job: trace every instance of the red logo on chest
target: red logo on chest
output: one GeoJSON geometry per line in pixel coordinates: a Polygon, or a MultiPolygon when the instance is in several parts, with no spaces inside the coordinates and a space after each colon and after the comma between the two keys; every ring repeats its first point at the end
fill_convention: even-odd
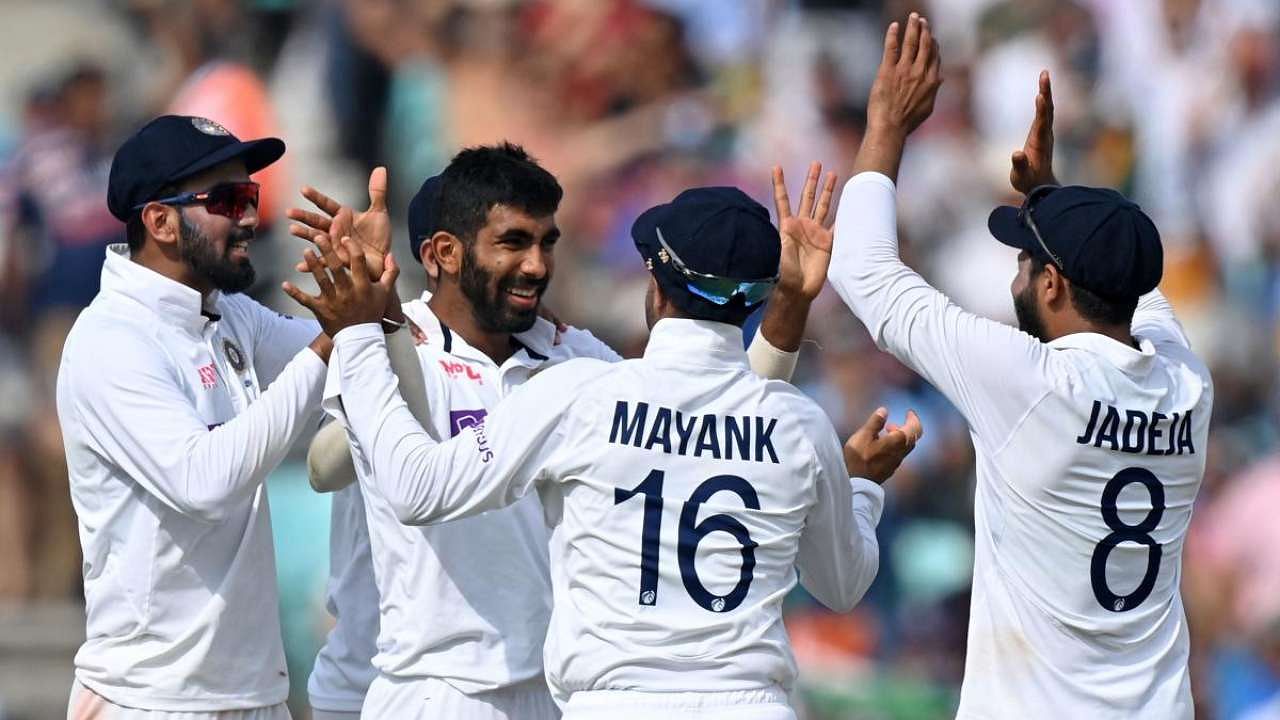
{"type": "Polygon", "coordinates": [[[483,376],[470,366],[462,362],[454,361],[439,360],[440,365],[449,377],[453,379],[469,379],[479,384],[483,384],[483,376]]]}
{"type": "Polygon", "coordinates": [[[204,389],[211,389],[217,385],[217,372],[214,364],[210,363],[197,369],[202,385],[204,389]]]}

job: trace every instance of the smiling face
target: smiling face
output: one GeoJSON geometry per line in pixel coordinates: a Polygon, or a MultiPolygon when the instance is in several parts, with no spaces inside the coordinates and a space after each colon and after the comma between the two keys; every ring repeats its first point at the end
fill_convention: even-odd
{"type": "MultiPolygon", "coordinates": [[[[226,293],[236,293],[246,291],[254,282],[255,272],[250,260],[248,249],[254,238],[259,219],[256,206],[250,205],[238,220],[209,212],[203,205],[189,205],[173,208],[179,215],[179,256],[193,274],[196,281],[226,293]]],[[[242,161],[233,161],[217,166],[184,181],[179,186],[179,192],[204,191],[222,183],[246,182],[250,179],[242,161]]]]}
{"type": "Polygon", "coordinates": [[[554,246],[561,235],[553,215],[533,216],[523,210],[504,204],[497,204],[489,209],[486,223],[471,241],[461,241],[464,249],[458,280],[461,291],[468,300],[478,324],[489,332],[519,333],[530,329],[536,320],[541,298],[551,279],[554,267],[554,246]]]}

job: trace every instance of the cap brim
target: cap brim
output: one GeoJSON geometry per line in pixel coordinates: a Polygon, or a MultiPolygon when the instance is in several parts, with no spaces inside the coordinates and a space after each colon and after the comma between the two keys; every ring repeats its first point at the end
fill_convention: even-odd
{"type": "Polygon", "coordinates": [[[988,220],[988,228],[991,234],[1000,242],[1008,246],[1031,253],[1041,253],[1038,241],[1029,229],[1018,218],[1019,208],[1011,206],[1001,206],[994,209],[990,214],[988,220]]]}
{"type": "Polygon", "coordinates": [[[186,179],[203,171],[229,161],[239,159],[244,162],[247,173],[251,175],[274,163],[282,157],[285,151],[285,143],[277,138],[264,138],[255,140],[238,142],[221,148],[197,160],[191,164],[177,171],[165,180],[166,184],[186,179]]]}

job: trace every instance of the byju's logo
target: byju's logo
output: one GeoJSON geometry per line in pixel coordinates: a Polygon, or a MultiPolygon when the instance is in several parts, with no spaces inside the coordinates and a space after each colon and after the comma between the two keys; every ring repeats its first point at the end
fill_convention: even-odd
{"type": "Polygon", "coordinates": [[[451,437],[459,434],[466,428],[482,424],[487,415],[487,411],[483,409],[467,410],[450,411],[450,425],[451,437]]]}

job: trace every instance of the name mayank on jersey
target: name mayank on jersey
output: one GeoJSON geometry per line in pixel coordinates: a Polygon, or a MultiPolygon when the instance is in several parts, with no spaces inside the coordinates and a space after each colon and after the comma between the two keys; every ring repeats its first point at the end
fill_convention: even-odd
{"type": "Polygon", "coordinates": [[[650,404],[645,402],[635,402],[634,411],[628,401],[618,400],[615,407],[609,442],[649,450],[660,449],[663,453],[703,458],[765,462],[766,454],[770,463],[779,464],[771,436],[778,422],[776,418],[706,414],[685,414],[679,410],[658,406],[650,421],[650,404]]]}

